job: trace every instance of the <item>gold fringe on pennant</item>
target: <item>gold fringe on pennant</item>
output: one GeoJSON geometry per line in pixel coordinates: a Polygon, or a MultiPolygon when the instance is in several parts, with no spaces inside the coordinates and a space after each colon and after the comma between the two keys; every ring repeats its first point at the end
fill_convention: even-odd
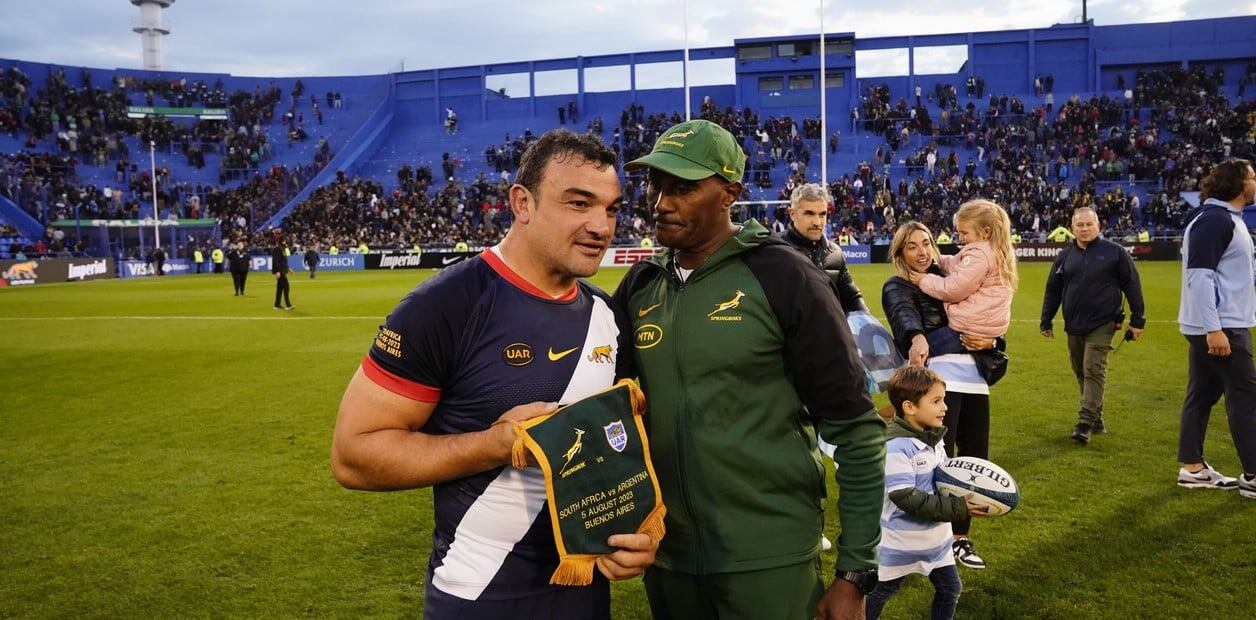
{"type": "Polygon", "coordinates": [[[491,425],[494,426],[501,424],[510,424],[515,435],[515,439],[512,445],[511,454],[511,465],[516,468],[520,469],[528,467],[528,461],[529,451],[525,442],[525,434],[523,428],[517,421],[508,419],[499,419],[491,425]]]}
{"type": "Polygon", "coordinates": [[[657,543],[662,539],[665,534],[664,518],[666,514],[666,509],[660,500],[638,529],[638,533],[645,534],[657,543]]]}
{"type": "Polygon", "coordinates": [[[620,381],[620,385],[627,385],[634,416],[642,416],[646,414],[647,408],[647,402],[643,392],[637,384],[630,379],[624,379],[620,381]]]}
{"type": "Polygon", "coordinates": [[[592,555],[575,555],[562,558],[549,583],[553,585],[582,586],[591,584],[593,580],[593,573],[598,556],[592,555]]]}
{"type": "Polygon", "coordinates": [[[528,464],[529,451],[525,442],[525,437],[520,427],[516,425],[515,428],[517,436],[511,450],[511,462],[512,466],[518,469],[526,468],[528,464]]]}

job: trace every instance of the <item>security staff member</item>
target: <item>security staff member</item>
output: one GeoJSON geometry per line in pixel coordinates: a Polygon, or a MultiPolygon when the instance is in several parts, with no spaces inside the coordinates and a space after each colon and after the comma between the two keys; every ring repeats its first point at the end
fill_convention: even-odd
{"type": "Polygon", "coordinates": [[[294,309],[289,297],[290,287],[287,275],[292,271],[288,262],[288,249],[280,238],[271,252],[271,271],[276,278],[276,287],[274,309],[281,309],[290,310],[294,309]],[[284,306],[280,305],[281,295],[284,302],[284,306]]]}
{"type": "MultiPolygon", "coordinates": [[[[226,254],[236,296],[243,296],[250,262],[249,253],[244,249],[244,244],[241,240],[226,254]]],[[[222,262],[221,257],[222,253],[221,249],[213,250],[220,258],[215,264],[215,273],[221,273],[222,262]]]]}
{"type": "Polygon", "coordinates": [[[1063,243],[1074,238],[1074,234],[1067,228],[1062,225],[1054,229],[1047,235],[1047,239],[1052,242],[1059,243],[1063,243]]]}
{"type": "Polygon", "coordinates": [[[223,272],[224,253],[221,248],[215,248],[211,253],[211,260],[213,263],[213,273],[219,274],[223,272]]]}
{"type": "Polygon", "coordinates": [[[800,250],[814,264],[824,270],[829,276],[844,312],[868,311],[860,290],[855,284],[847,268],[842,248],[824,235],[828,217],[829,194],[822,185],[810,183],[801,185],[793,190],[788,211],[791,219],[790,225],[781,236],[782,240],[800,250]]]}
{"type": "Polygon", "coordinates": [[[199,274],[202,273],[202,269],[204,260],[204,256],[202,250],[198,247],[193,250],[193,260],[195,264],[195,273],[199,274]]]}
{"type": "Polygon", "coordinates": [[[1081,393],[1078,421],[1070,438],[1085,446],[1093,435],[1105,432],[1103,410],[1107,363],[1113,335],[1124,323],[1122,295],[1129,305],[1130,339],[1136,339],[1145,327],[1144,304],[1139,276],[1132,257],[1121,245],[1099,237],[1099,222],[1096,212],[1089,207],[1075,210],[1072,221],[1072,232],[1076,239],[1056,257],[1047,280],[1040,325],[1042,336],[1053,337],[1052,321],[1062,301],[1071,362],[1081,393]]]}

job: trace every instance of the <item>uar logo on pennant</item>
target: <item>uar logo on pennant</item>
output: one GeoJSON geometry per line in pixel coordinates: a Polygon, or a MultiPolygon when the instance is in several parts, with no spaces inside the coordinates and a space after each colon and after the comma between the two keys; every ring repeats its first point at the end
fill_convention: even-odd
{"type": "Polygon", "coordinates": [[[608,443],[616,452],[623,452],[627,445],[628,439],[626,431],[622,421],[618,420],[603,427],[605,432],[608,443]]]}

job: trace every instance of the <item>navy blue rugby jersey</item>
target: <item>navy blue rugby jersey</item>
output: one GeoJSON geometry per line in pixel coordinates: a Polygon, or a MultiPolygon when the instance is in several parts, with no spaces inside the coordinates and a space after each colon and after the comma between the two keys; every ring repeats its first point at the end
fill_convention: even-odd
{"type": "MultiPolygon", "coordinates": [[[[631,375],[626,319],[605,293],[582,281],[557,300],[527,282],[503,263],[498,247],[447,269],[419,285],[398,304],[381,328],[362,366],[367,377],[390,392],[437,405],[422,431],[433,435],[483,431],[511,407],[537,401],[567,404],[612,386],[616,378],[631,375]]],[[[501,467],[433,487],[435,523],[429,568],[429,586],[466,600],[497,600],[524,597],[554,590],[547,582],[558,563],[540,468],[501,467]]]]}

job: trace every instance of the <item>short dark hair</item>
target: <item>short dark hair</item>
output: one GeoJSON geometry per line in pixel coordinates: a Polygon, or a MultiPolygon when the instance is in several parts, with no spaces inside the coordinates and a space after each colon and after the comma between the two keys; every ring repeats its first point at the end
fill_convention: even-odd
{"type": "Polygon", "coordinates": [[[903,416],[902,403],[908,401],[917,404],[936,383],[945,386],[945,381],[936,372],[921,366],[903,366],[896,370],[887,383],[887,391],[897,416],[903,416]]]}
{"type": "Polygon", "coordinates": [[[544,169],[551,160],[562,161],[570,157],[574,157],[594,165],[600,170],[618,164],[618,156],[598,136],[591,134],[580,134],[564,129],[555,129],[545,133],[526,149],[521,158],[515,182],[532,192],[537,193],[544,169]]]}
{"type": "Polygon", "coordinates": [[[1242,195],[1245,181],[1247,168],[1251,167],[1252,163],[1246,160],[1238,158],[1231,158],[1214,166],[1210,172],[1201,183],[1200,201],[1214,198],[1228,202],[1242,195]]]}

